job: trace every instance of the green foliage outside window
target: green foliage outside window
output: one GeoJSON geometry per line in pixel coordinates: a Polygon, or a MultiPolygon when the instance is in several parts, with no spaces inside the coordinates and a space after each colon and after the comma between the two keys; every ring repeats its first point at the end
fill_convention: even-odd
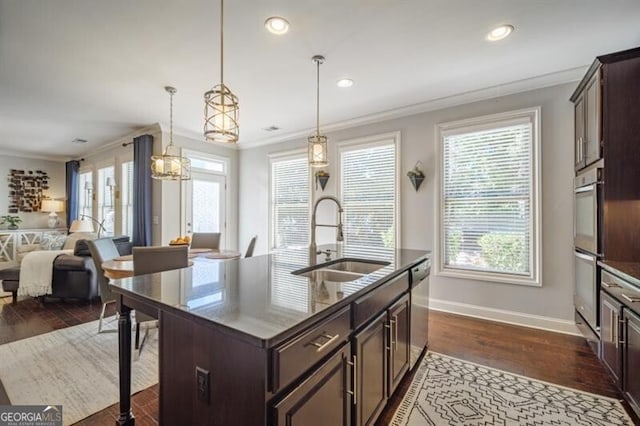
{"type": "Polygon", "coordinates": [[[513,272],[528,270],[528,266],[524,264],[526,245],[523,235],[500,233],[490,233],[482,236],[478,242],[481,248],[482,257],[487,264],[498,271],[513,272]]]}

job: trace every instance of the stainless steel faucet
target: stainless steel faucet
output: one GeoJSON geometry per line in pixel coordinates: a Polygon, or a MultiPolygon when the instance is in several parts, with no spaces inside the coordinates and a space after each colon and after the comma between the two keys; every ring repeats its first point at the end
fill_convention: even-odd
{"type": "Polygon", "coordinates": [[[322,253],[317,251],[316,238],[316,227],[320,226],[323,227],[332,227],[337,228],[336,241],[340,242],[344,241],[342,217],[343,209],[338,199],[333,196],[325,196],[318,198],[314,205],[311,222],[311,229],[310,258],[312,264],[315,264],[317,254],[322,253]],[[333,200],[338,206],[339,219],[337,225],[321,224],[316,224],[316,215],[318,204],[324,200],[333,200]]]}

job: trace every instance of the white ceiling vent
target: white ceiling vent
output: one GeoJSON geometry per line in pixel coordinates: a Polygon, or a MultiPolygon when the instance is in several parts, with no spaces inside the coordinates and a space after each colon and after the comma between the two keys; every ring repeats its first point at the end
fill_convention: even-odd
{"type": "Polygon", "coordinates": [[[76,138],[73,141],[72,139],[72,143],[77,144],[86,144],[88,141],[86,139],[76,138]]]}
{"type": "Polygon", "coordinates": [[[263,128],[264,131],[271,132],[280,130],[280,128],[278,126],[272,125],[271,126],[263,128]]]}

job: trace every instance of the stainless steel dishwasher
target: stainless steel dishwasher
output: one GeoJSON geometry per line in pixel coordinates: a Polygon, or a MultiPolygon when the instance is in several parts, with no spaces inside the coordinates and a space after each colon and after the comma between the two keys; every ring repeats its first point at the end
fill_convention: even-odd
{"type": "Polygon", "coordinates": [[[411,268],[411,329],[410,352],[410,368],[412,369],[415,365],[427,344],[428,338],[429,294],[429,276],[431,263],[430,258],[411,268]]]}

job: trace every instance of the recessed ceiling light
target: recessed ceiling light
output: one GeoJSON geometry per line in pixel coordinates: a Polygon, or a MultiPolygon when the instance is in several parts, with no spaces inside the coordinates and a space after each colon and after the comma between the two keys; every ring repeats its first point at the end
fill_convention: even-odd
{"type": "Polygon", "coordinates": [[[502,25],[495,28],[489,32],[486,38],[490,41],[496,41],[501,40],[505,38],[511,34],[514,29],[513,25],[502,25]]]}
{"type": "Polygon", "coordinates": [[[347,88],[353,86],[354,82],[352,79],[344,78],[345,79],[341,79],[336,82],[337,86],[341,88],[347,88]]]}
{"type": "Polygon", "coordinates": [[[280,35],[284,34],[288,32],[290,26],[288,21],[281,17],[273,16],[275,17],[269,17],[265,22],[265,26],[268,31],[274,34],[280,35]]]}

